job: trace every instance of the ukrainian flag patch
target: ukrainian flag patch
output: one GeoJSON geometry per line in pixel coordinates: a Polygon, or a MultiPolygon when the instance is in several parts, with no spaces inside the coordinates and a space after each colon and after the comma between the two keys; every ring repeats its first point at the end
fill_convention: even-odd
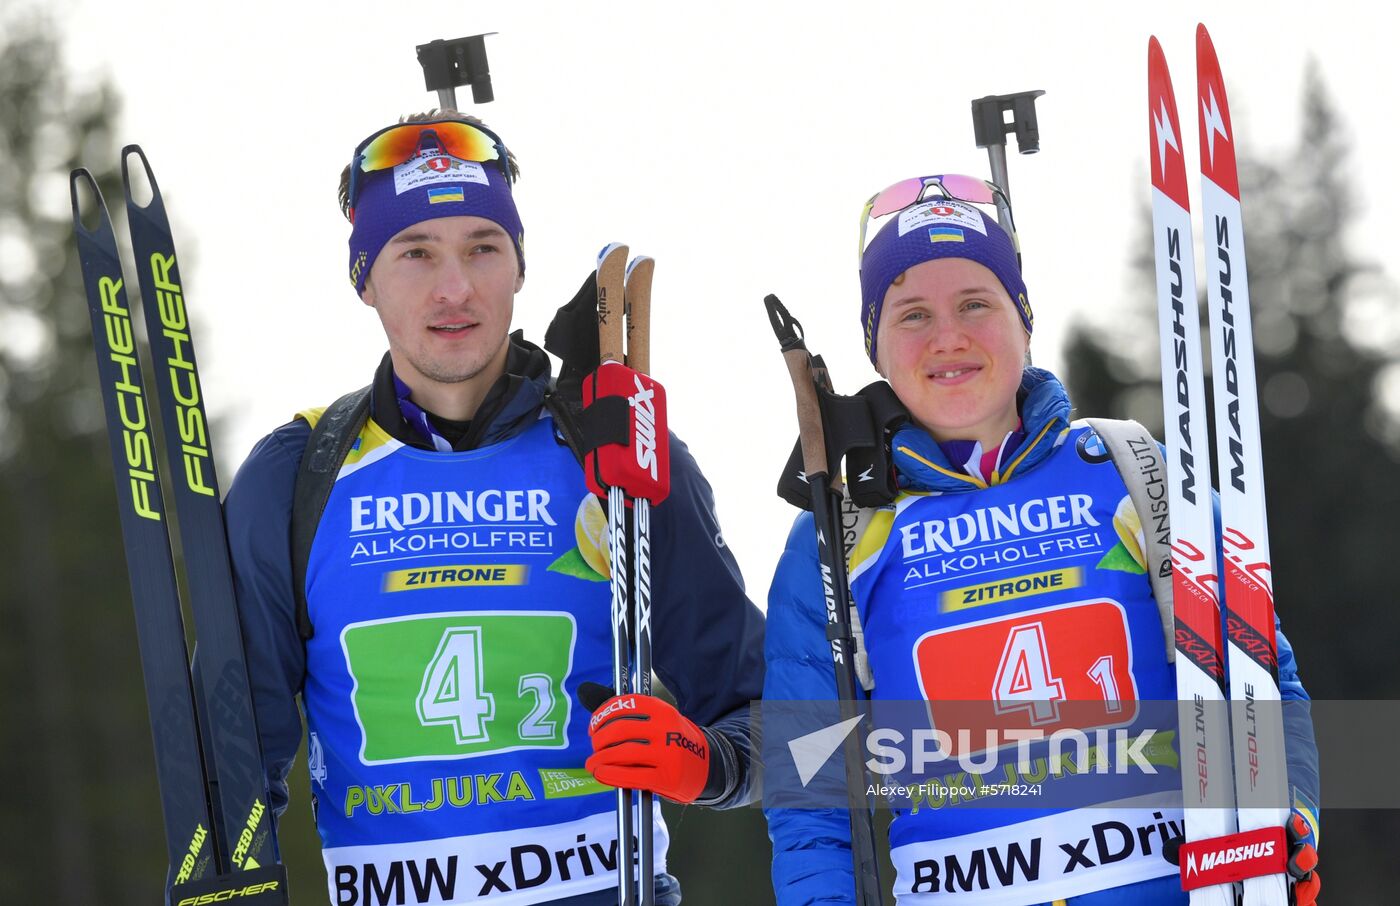
{"type": "Polygon", "coordinates": [[[941,242],[965,242],[965,235],[961,228],[945,226],[939,227],[929,227],[928,234],[930,241],[934,243],[941,242]]]}
{"type": "Polygon", "coordinates": [[[460,202],[464,201],[464,195],[462,187],[458,186],[449,186],[451,187],[429,188],[427,190],[429,203],[433,204],[447,202],[460,202]]]}

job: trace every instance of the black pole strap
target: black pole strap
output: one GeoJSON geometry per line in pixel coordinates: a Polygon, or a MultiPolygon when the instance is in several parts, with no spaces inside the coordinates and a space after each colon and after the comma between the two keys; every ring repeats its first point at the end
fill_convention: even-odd
{"type": "MultiPolygon", "coordinates": [[[[851,499],[859,507],[883,506],[893,502],[897,490],[890,452],[890,440],[894,432],[908,421],[909,415],[887,383],[878,380],[851,396],[836,394],[819,386],[817,392],[828,459],[828,474],[844,475],[851,499]]],[[[803,466],[800,445],[795,445],[778,482],[777,492],[780,497],[800,509],[811,510],[810,489],[802,474],[803,466]]]]}

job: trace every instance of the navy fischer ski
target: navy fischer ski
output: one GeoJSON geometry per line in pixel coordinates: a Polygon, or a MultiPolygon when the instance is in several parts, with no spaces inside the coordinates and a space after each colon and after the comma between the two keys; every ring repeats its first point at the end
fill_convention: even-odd
{"type": "Polygon", "coordinates": [[[145,155],[134,144],[122,150],[122,165],[129,225],[138,269],[171,490],[180,530],[176,538],[161,489],[159,451],[120,259],[110,219],[96,182],[85,168],[73,171],[71,182],[74,225],[86,290],[117,489],[121,522],[152,728],[170,866],[165,887],[169,906],[185,906],[224,901],[258,906],[287,903],[285,870],[279,863],[234,596],[220,498],[184,294],[163,201],[145,155]],[[192,682],[172,548],[179,541],[198,641],[199,683],[192,682]],[[153,196],[145,206],[133,201],[128,163],[138,157],[153,196]],[[86,184],[95,200],[97,223],[91,230],[83,224],[79,185],[86,184]]]}

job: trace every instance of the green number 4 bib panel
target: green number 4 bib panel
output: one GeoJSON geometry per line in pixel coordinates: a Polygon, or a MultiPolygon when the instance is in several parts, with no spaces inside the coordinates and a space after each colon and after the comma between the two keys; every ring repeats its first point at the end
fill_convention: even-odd
{"type": "Polygon", "coordinates": [[[360,759],[365,765],[427,760],[456,759],[535,748],[566,748],[571,702],[563,690],[573,662],[576,634],[575,618],[563,612],[503,612],[477,611],[384,619],[348,624],[341,634],[341,645],[353,683],[352,702],[362,736],[360,759]]]}

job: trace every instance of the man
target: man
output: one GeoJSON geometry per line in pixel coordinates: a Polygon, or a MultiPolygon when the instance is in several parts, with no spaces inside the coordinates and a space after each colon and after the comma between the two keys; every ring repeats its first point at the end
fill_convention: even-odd
{"type": "MultiPolygon", "coordinates": [[[[265,765],[276,811],[287,807],[286,777],[301,737],[298,694],[308,727],[312,790],[333,903],[615,903],[617,836],[612,782],[720,809],[748,800],[747,703],[761,693],[763,617],[745,596],[736,562],[720,540],[710,489],[684,445],[672,437],[672,494],[652,513],[655,669],[680,706],[642,695],[610,700],[592,731],[578,689],[611,677],[610,609],[602,509],[586,488],[543,350],[509,333],[515,295],[524,283],[523,229],[510,190],[519,168],[498,137],[475,119],[449,114],[416,116],[366,138],[341,179],[341,207],[352,223],[349,275],[363,302],[378,313],[390,348],[362,399],[368,416],[340,459],[331,462],[319,498],[302,459],[322,410],[308,411],[261,440],[238,473],[225,507],[265,765]]],[[[666,831],[656,812],[657,903],[679,903],[679,886],[665,871],[666,831]]],[[[324,416],[328,425],[342,421],[339,404],[324,416]]]]}

